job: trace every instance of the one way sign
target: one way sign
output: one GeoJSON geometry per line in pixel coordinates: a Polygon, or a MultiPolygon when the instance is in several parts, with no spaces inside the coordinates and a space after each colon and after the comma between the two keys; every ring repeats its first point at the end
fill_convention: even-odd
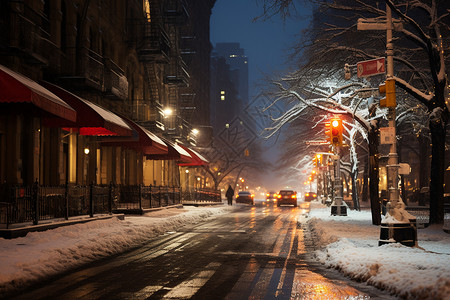
{"type": "Polygon", "coordinates": [[[379,58],[371,60],[359,62],[357,64],[357,76],[358,78],[371,76],[385,73],[385,58],[383,57],[384,58],[379,58]]]}

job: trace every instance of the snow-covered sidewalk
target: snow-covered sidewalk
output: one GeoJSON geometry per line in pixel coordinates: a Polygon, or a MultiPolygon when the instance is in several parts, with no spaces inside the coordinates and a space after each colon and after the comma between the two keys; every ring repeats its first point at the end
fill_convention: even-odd
{"type": "Polygon", "coordinates": [[[319,204],[313,203],[309,217],[300,219],[299,222],[307,222],[312,234],[316,236],[315,242],[319,249],[315,251],[314,257],[326,266],[338,269],[353,279],[363,281],[406,299],[450,299],[450,234],[445,233],[441,227],[431,227],[418,230],[418,247],[406,247],[399,244],[386,245],[379,247],[380,228],[371,224],[371,213],[367,211],[360,212],[354,211],[348,211],[348,216],[330,216],[330,207],[324,207],[319,204]]]}
{"type": "MultiPolygon", "coordinates": [[[[371,225],[371,212],[348,211],[348,217],[330,217],[330,208],[313,202],[309,217],[299,217],[299,222],[307,223],[318,247],[313,257],[325,265],[338,269],[350,277],[387,290],[396,295],[409,299],[450,299],[450,235],[443,232],[441,228],[418,229],[419,247],[411,248],[397,244],[378,246],[380,227],[371,225]]],[[[107,256],[122,252],[145,243],[150,238],[178,229],[187,224],[195,224],[208,218],[229,212],[232,207],[187,207],[180,209],[173,208],[149,213],[142,216],[126,216],[125,220],[109,219],[63,227],[43,232],[29,233],[26,237],[9,240],[0,238],[0,296],[6,291],[107,256]]]]}
{"type": "Polygon", "coordinates": [[[188,207],[179,209],[173,208],[149,213],[142,216],[128,216],[122,221],[115,218],[68,226],[42,232],[31,232],[25,237],[8,240],[0,237],[0,296],[8,290],[19,287],[24,284],[44,278],[98,259],[122,252],[145,243],[149,239],[189,224],[197,223],[215,215],[226,213],[231,208],[225,207],[188,207]]]}

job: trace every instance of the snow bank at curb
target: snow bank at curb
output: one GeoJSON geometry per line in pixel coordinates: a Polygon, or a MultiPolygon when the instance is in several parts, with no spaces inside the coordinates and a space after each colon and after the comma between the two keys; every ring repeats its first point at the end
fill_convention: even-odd
{"type": "MultiPolygon", "coordinates": [[[[398,296],[408,299],[450,299],[450,254],[447,246],[447,252],[441,253],[432,252],[426,249],[427,243],[421,245],[419,236],[419,248],[406,247],[399,244],[386,245],[379,247],[378,242],[380,231],[379,227],[371,225],[371,219],[370,212],[360,212],[350,211],[348,217],[330,216],[329,208],[320,208],[316,210],[312,210],[308,225],[320,250],[316,250],[314,255],[317,260],[326,266],[335,268],[352,278],[386,290],[398,296]]],[[[428,240],[433,240],[428,234],[428,240]]],[[[445,244],[445,240],[440,242],[445,244]]]]}
{"type": "Polygon", "coordinates": [[[47,231],[29,233],[26,237],[9,240],[0,239],[0,266],[1,270],[0,277],[0,294],[6,291],[17,288],[29,282],[39,280],[104,257],[123,252],[144,243],[149,239],[170,231],[174,231],[188,224],[194,224],[212,216],[222,214],[228,211],[228,207],[201,208],[189,207],[182,209],[170,209],[152,212],[142,216],[126,216],[125,220],[121,221],[116,218],[63,227],[47,231]]]}

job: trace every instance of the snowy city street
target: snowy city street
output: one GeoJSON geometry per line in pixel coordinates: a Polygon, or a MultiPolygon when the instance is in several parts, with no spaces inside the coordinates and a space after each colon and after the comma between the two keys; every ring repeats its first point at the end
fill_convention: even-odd
{"type": "Polygon", "coordinates": [[[0,13],[0,300],[156,299],[297,300],[450,300],[450,45],[450,0],[71,0],[1,0],[0,13]]]}
{"type": "MultiPolygon", "coordinates": [[[[145,244],[159,236],[164,238],[189,229],[192,225],[219,218],[229,215],[244,218],[256,213],[260,215],[274,215],[284,219],[284,215],[297,221],[299,225],[297,232],[300,236],[309,236],[313,243],[311,253],[307,253],[308,260],[318,262],[323,266],[336,269],[350,278],[378,288],[380,294],[412,299],[448,299],[450,282],[450,234],[445,233],[439,228],[419,229],[419,246],[412,248],[394,244],[378,247],[379,227],[370,224],[370,213],[351,211],[348,216],[330,216],[330,208],[313,202],[309,211],[309,203],[301,204],[299,210],[288,207],[274,208],[258,201],[256,209],[245,205],[212,207],[186,207],[182,209],[170,209],[149,213],[143,216],[128,216],[122,221],[114,219],[69,226],[43,232],[29,233],[27,237],[10,240],[0,240],[0,249],[3,255],[0,259],[1,275],[1,294],[13,290],[26,291],[25,287],[49,277],[54,281],[64,272],[135,248],[145,244]]],[[[304,284],[310,284],[308,297],[298,299],[325,299],[331,291],[320,287],[327,282],[301,281],[296,282],[294,276],[292,285],[289,290],[293,300],[304,284]]],[[[228,229],[251,233],[253,223],[244,223],[241,227],[228,229]]],[[[150,251],[146,255],[153,258],[168,252],[167,248],[162,254],[150,251]]],[[[210,235],[209,231],[196,230],[199,234],[210,235]]],[[[258,253],[259,249],[245,251],[258,253]]],[[[341,299],[348,299],[346,295],[341,295],[341,299]]],[[[301,253],[303,245],[296,250],[301,253]]],[[[274,276],[270,273],[267,280],[274,276]]],[[[377,293],[372,292],[371,299],[377,293]]],[[[87,293],[84,298],[91,297],[87,293]]],[[[256,236],[262,233],[254,232],[256,236]]]]}

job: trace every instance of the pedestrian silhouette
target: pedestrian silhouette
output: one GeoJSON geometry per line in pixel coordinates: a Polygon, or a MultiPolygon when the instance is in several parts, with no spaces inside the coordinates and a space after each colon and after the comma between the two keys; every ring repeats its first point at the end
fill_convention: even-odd
{"type": "Polygon", "coordinates": [[[234,190],[232,188],[230,184],[226,192],[226,197],[228,201],[228,205],[232,205],[232,199],[234,194],[234,190]]]}

